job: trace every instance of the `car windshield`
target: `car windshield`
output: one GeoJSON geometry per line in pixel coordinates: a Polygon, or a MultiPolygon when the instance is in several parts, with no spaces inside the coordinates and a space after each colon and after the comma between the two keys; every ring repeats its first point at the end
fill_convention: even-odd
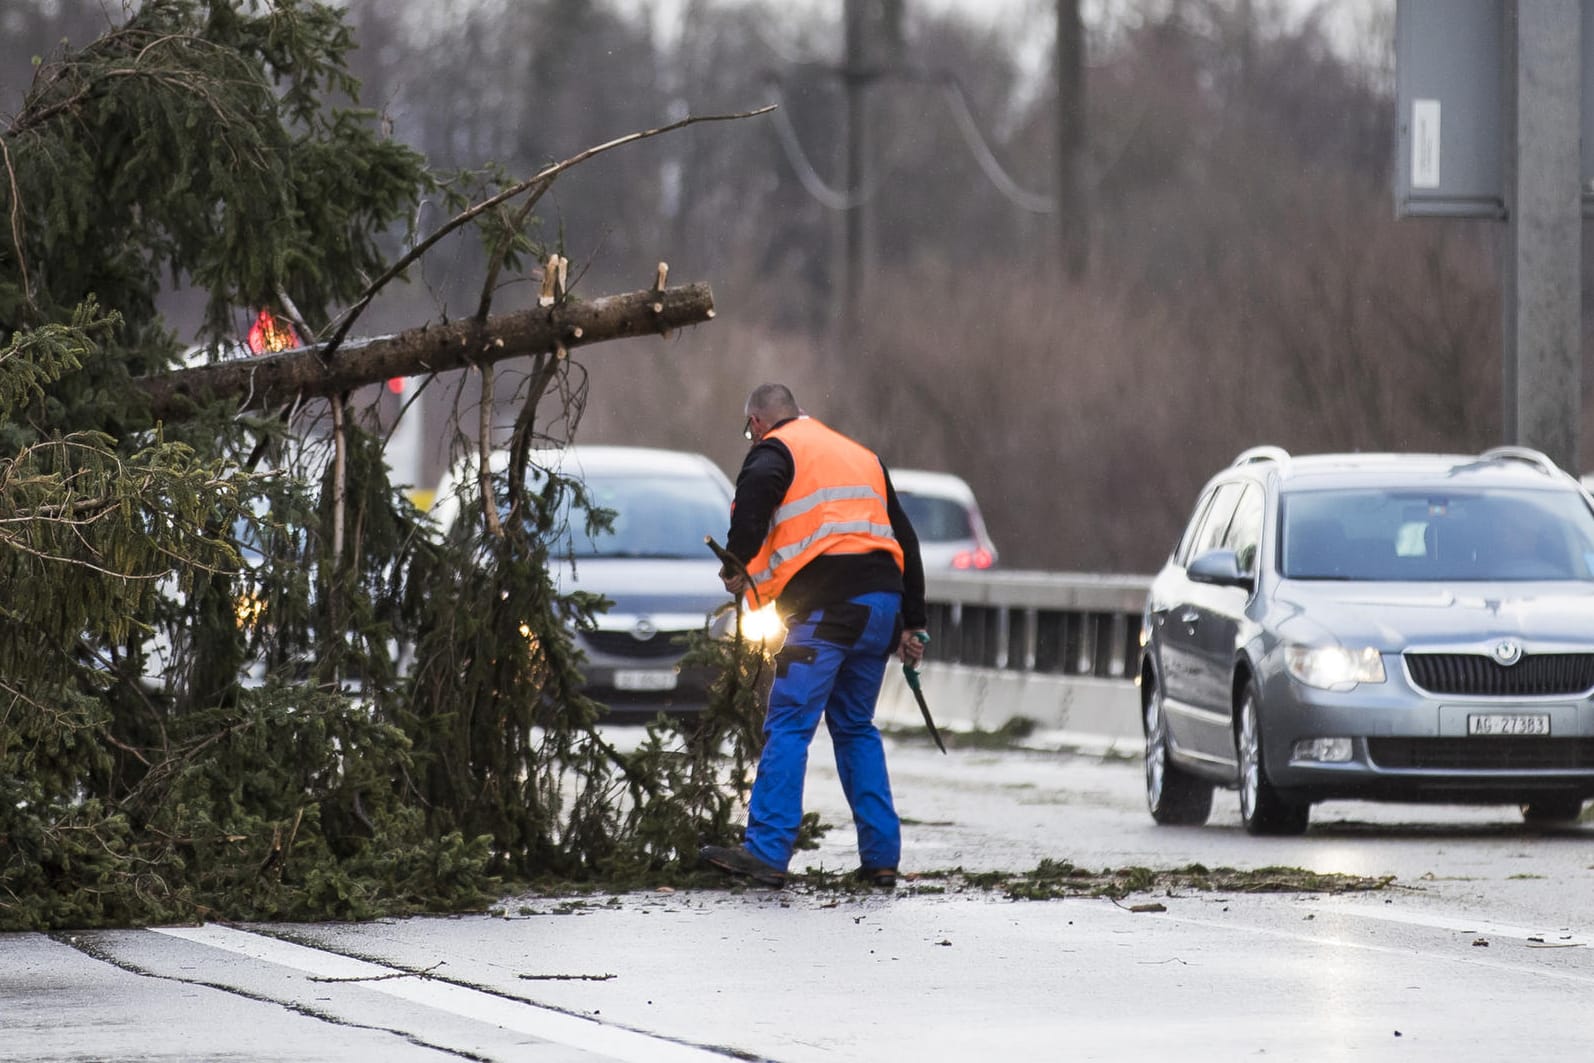
{"type": "Polygon", "coordinates": [[[1282,497],[1281,573],[1287,578],[1313,580],[1484,581],[1594,579],[1594,515],[1579,494],[1569,491],[1511,490],[1444,491],[1403,489],[1346,489],[1291,492],[1282,497]]]}
{"type": "Polygon", "coordinates": [[[898,491],[898,499],[918,538],[927,542],[941,542],[969,540],[974,538],[970,515],[963,505],[954,500],[940,497],[921,495],[898,491]]]}
{"type": "Polygon", "coordinates": [[[729,500],[710,478],[635,475],[590,475],[584,479],[591,505],[613,512],[612,529],[588,536],[584,512],[565,521],[570,533],[563,552],[578,559],[614,557],[681,558],[712,560],[703,538],[708,535],[722,536],[729,520],[729,500]]]}

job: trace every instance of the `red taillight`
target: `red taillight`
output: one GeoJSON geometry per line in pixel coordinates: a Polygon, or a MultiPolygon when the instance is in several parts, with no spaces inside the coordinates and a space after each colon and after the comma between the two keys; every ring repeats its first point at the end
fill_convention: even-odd
{"type": "Polygon", "coordinates": [[[989,551],[982,547],[971,550],[960,551],[952,558],[952,568],[960,570],[976,569],[981,570],[992,567],[994,560],[989,551]]]}
{"type": "Polygon", "coordinates": [[[394,394],[402,394],[404,390],[404,386],[405,378],[401,377],[388,378],[386,386],[388,390],[394,394]]]}

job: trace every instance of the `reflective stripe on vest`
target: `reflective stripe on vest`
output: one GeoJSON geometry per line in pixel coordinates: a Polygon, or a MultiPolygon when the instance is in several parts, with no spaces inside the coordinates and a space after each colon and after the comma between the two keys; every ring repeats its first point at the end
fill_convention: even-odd
{"type": "Polygon", "coordinates": [[[891,529],[885,495],[885,476],[874,453],[810,417],[801,417],[771,430],[767,435],[780,439],[791,452],[794,468],[793,481],[773,515],[765,543],[747,567],[755,589],[747,595],[754,606],[775,600],[795,573],[816,556],[831,554],[860,554],[879,550],[890,553],[901,570],[903,553],[891,529]]]}

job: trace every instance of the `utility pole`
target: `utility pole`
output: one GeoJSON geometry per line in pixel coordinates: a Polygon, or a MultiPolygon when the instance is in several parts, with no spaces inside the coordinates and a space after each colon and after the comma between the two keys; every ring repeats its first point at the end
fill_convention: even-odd
{"type": "Polygon", "coordinates": [[[875,75],[870,69],[870,20],[865,6],[872,0],[845,0],[845,43],[841,75],[845,97],[846,118],[845,141],[845,186],[857,199],[843,212],[842,323],[847,334],[854,331],[866,298],[864,290],[874,265],[874,241],[873,208],[870,184],[874,178],[866,88],[875,75]]]}
{"type": "Polygon", "coordinates": [[[1086,274],[1089,252],[1089,218],[1084,176],[1083,153],[1086,140],[1084,39],[1079,0],[1056,0],[1057,157],[1058,165],[1056,216],[1059,249],[1065,275],[1076,282],[1086,274]]]}
{"type": "Polygon", "coordinates": [[[1239,0],[1237,11],[1239,43],[1239,90],[1242,100],[1248,101],[1253,81],[1255,61],[1255,17],[1252,0],[1239,0]]]}
{"type": "Polygon", "coordinates": [[[842,326],[850,331],[857,325],[875,267],[877,236],[873,200],[877,182],[878,157],[869,89],[883,78],[903,75],[902,55],[904,0],[845,0],[845,38],[843,62],[839,72],[844,88],[846,105],[845,156],[846,186],[854,201],[843,211],[842,326]]]}

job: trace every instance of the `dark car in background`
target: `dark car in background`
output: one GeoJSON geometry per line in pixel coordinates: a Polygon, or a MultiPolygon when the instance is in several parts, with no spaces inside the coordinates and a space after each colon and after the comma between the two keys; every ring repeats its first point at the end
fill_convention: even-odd
{"type": "Polygon", "coordinates": [[[1582,486],[1538,451],[1505,446],[1474,455],[1334,454],[1294,457],[1273,446],[1247,450],[1206,485],[1180,541],[1150,588],[1142,628],[1141,691],[1148,807],[1159,824],[1198,824],[1209,815],[1214,785],[1238,787],[1244,827],[1255,834],[1304,832],[1313,802],[1334,798],[1518,804],[1530,823],[1574,822],[1594,790],[1594,507],[1582,486]]]}
{"type": "MultiPolygon", "coordinates": [[[[562,592],[584,591],[601,595],[614,604],[595,618],[595,627],[573,632],[585,659],[582,667],[588,694],[618,712],[634,715],[697,710],[705,704],[708,675],[679,667],[688,633],[706,630],[710,614],[732,600],[718,578],[719,563],[705,545],[705,536],[722,537],[728,524],[734,488],[719,467],[702,454],[652,448],[584,445],[532,453],[533,469],[551,469],[583,482],[593,505],[613,512],[612,529],[588,536],[583,514],[563,521],[569,537],[552,552],[561,560],[555,579],[562,592]]],[[[467,462],[453,469],[438,488],[435,516],[446,528],[458,511],[457,487],[474,480],[473,463],[467,462]]],[[[495,471],[504,469],[508,456],[498,451],[491,459],[495,471]]]]}

